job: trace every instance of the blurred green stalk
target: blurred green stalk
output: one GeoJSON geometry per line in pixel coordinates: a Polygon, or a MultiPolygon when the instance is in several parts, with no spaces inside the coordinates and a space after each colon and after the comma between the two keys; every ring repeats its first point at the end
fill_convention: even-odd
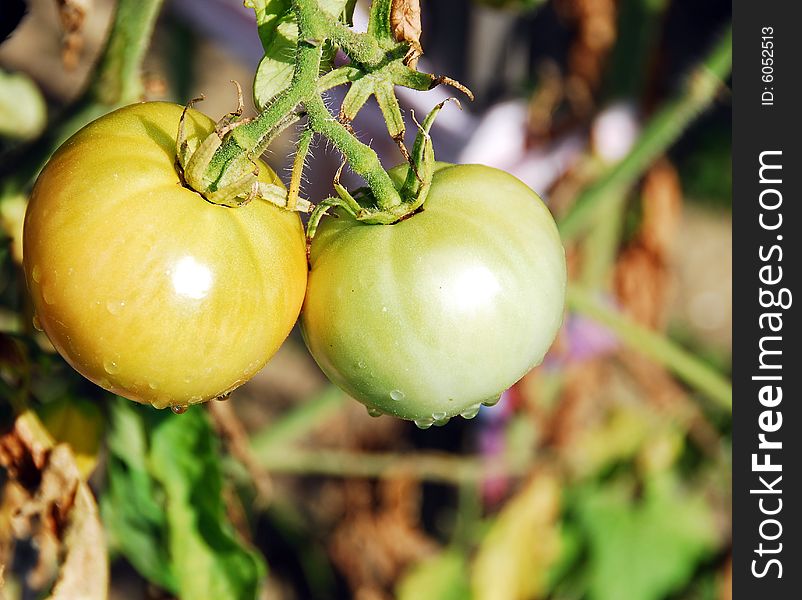
{"type": "Polygon", "coordinates": [[[572,286],[568,289],[567,304],[570,309],[580,314],[587,316],[611,329],[625,345],[666,367],[687,384],[701,392],[714,401],[721,408],[731,413],[732,407],[732,390],[731,383],[715,370],[692,354],[686,351],[665,337],[636,323],[621,313],[604,305],[596,299],[592,292],[572,286]]]}
{"type": "Polygon", "coordinates": [[[650,120],[630,152],[623,160],[613,166],[594,183],[580,193],[566,215],[559,220],[558,225],[563,241],[571,241],[591,224],[598,211],[614,197],[609,190],[627,190],[661,154],[677,140],[687,127],[713,100],[730,73],[732,64],[732,29],[731,24],[707,57],[688,77],[683,93],[666,103],[650,120]]]}
{"type": "Polygon", "coordinates": [[[12,160],[0,169],[0,175],[7,175],[0,198],[25,191],[55,150],[73,133],[92,120],[119,107],[141,100],[143,93],[140,69],[143,59],[149,46],[154,25],[162,4],[162,0],[118,0],[108,39],[84,92],[74,103],[64,109],[55,120],[48,124],[44,134],[27,148],[18,160],[12,160]]]}
{"type": "Polygon", "coordinates": [[[255,454],[260,465],[274,474],[283,473],[347,477],[386,478],[406,476],[429,481],[452,484],[481,481],[488,477],[504,475],[509,476],[520,476],[526,474],[532,467],[529,457],[525,460],[495,459],[491,461],[484,457],[458,457],[447,454],[421,453],[367,453],[335,449],[306,449],[291,447],[284,447],[273,451],[255,454]]]}

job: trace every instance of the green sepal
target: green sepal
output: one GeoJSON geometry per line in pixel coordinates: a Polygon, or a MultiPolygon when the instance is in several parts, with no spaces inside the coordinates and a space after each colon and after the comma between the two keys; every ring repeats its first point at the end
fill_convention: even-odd
{"type": "Polygon", "coordinates": [[[363,77],[364,73],[358,68],[351,65],[345,65],[331,71],[320,77],[317,83],[317,91],[321,93],[338,86],[354,82],[363,77]]]}
{"type": "Polygon", "coordinates": [[[371,95],[375,92],[374,79],[369,76],[363,76],[352,83],[341,105],[340,112],[340,119],[344,121],[352,121],[367,101],[371,95]]]}
{"type": "Polygon", "coordinates": [[[381,83],[375,87],[375,95],[379,106],[382,112],[389,134],[395,141],[402,140],[405,130],[405,126],[399,103],[395,94],[394,85],[391,81],[381,83]]]}
{"type": "Polygon", "coordinates": [[[411,200],[411,210],[417,210],[424,202],[432,181],[435,169],[435,156],[429,132],[438,114],[448,100],[437,104],[428,115],[422,124],[418,124],[419,129],[411,155],[412,167],[409,171],[401,191],[402,198],[411,200]]]}

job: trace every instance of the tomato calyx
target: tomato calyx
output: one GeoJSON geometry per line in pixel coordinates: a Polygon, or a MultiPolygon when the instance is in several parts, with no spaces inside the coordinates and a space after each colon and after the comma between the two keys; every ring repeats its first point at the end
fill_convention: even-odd
{"type": "MultiPolygon", "coordinates": [[[[259,167],[256,161],[261,151],[235,153],[220,174],[211,169],[213,157],[228,137],[236,128],[250,123],[252,119],[242,117],[244,107],[241,86],[234,80],[237,92],[237,107],[217,122],[214,131],[201,141],[187,138],[185,124],[188,111],[195,103],[204,100],[204,96],[193,99],[186,105],[182,114],[176,138],[176,168],[183,185],[197,192],[210,203],[233,208],[246,205],[253,200],[259,198],[287,210],[310,213],[312,206],[309,201],[288,193],[283,186],[259,180],[259,167]]],[[[269,140],[300,118],[292,113],[282,120],[269,140]]]]}
{"type": "Polygon", "coordinates": [[[436,162],[430,132],[432,126],[437,116],[447,102],[454,101],[461,110],[461,103],[455,98],[450,98],[435,106],[421,124],[416,120],[413,111],[412,118],[418,128],[418,132],[412,152],[408,157],[409,168],[406,176],[398,191],[402,199],[401,204],[386,208],[381,208],[369,188],[360,188],[353,195],[340,184],[339,179],[344,163],[337,172],[334,179],[333,186],[337,195],[325,199],[315,207],[311,214],[307,227],[307,248],[309,248],[322,218],[331,209],[340,208],[354,219],[367,224],[392,225],[410,218],[422,209],[432,183],[436,162]]]}

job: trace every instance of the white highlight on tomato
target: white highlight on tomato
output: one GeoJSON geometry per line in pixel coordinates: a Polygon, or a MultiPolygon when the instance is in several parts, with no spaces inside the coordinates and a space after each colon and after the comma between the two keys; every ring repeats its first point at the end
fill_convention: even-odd
{"type": "Polygon", "coordinates": [[[494,274],[486,267],[479,265],[464,270],[460,276],[454,282],[454,288],[450,294],[461,310],[468,311],[485,305],[501,290],[501,286],[494,274]]]}
{"type": "Polygon", "coordinates": [[[212,274],[208,267],[196,261],[194,257],[190,256],[186,256],[178,261],[172,276],[172,281],[175,291],[180,295],[195,299],[202,299],[207,295],[212,285],[212,274]]]}

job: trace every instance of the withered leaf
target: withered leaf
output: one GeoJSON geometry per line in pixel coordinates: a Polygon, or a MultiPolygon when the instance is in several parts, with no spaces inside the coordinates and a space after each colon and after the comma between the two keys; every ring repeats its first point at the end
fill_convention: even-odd
{"type": "Polygon", "coordinates": [[[28,411],[18,417],[12,429],[0,436],[0,465],[6,469],[8,477],[3,489],[0,510],[1,529],[9,533],[8,539],[4,539],[4,546],[13,544],[13,540],[31,540],[38,551],[37,562],[24,575],[30,588],[41,590],[56,578],[50,600],[77,598],[89,600],[106,598],[108,583],[108,567],[104,536],[93,494],[81,478],[70,448],[66,444],[55,445],[34,413],[28,411]]]}
{"type": "Polygon", "coordinates": [[[418,59],[423,53],[420,38],[422,34],[420,0],[393,0],[390,15],[391,26],[395,39],[400,42],[406,42],[410,44],[410,49],[405,59],[407,65],[414,69],[418,59]]]}
{"type": "Polygon", "coordinates": [[[64,31],[64,38],[62,48],[62,60],[65,67],[70,70],[76,67],[83,45],[83,37],[81,32],[87,14],[90,8],[91,0],[57,0],[60,20],[64,31]]]}

